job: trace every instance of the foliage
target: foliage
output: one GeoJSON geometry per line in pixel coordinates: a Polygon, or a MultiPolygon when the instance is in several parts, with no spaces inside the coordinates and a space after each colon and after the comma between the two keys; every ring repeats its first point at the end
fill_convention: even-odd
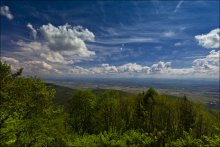
{"type": "Polygon", "coordinates": [[[1,71],[4,71],[1,77],[0,103],[0,111],[1,115],[0,120],[0,126],[1,130],[0,135],[0,140],[1,146],[9,145],[11,146],[15,145],[22,146],[40,146],[48,144],[57,140],[63,140],[59,137],[63,136],[60,134],[64,129],[62,124],[64,124],[63,118],[60,116],[63,112],[62,108],[57,108],[53,107],[51,99],[53,96],[55,91],[47,88],[43,82],[36,78],[30,77],[25,78],[25,77],[16,76],[13,74],[11,74],[10,67],[5,65],[4,63],[0,63],[1,71]]]}
{"type": "Polygon", "coordinates": [[[92,133],[93,123],[92,125],[92,120],[94,113],[93,113],[96,103],[96,98],[94,94],[90,91],[86,90],[81,90],[73,94],[73,95],[70,100],[70,105],[69,109],[70,119],[69,121],[72,127],[74,132],[81,133],[86,133],[84,132],[92,133]]]}
{"type": "MultiPolygon", "coordinates": [[[[162,146],[162,142],[160,142],[159,137],[160,136],[154,136],[150,134],[146,133],[142,133],[138,131],[132,130],[130,130],[123,133],[124,134],[119,134],[115,132],[104,132],[97,135],[82,135],[84,136],[75,135],[72,141],[71,146],[144,146],[153,147],[162,146]]],[[[220,137],[216,135],[216,136],[212,137],[204,136],[203,137],[199,139],[197,138],[193,138],[191,134],[185,132],[183,137],[176,140],[171,141],[167,141],[164,145],[165,146],[180,147],[194,147],[207,146],[218,147],[220,142],[220,137]]]]}
{"type": "MultiPolygon", "coordinates": [[[[0,80],[1,84],[0,95],[0,146],[179,146],[218,146],[220,143],[219,109],[214,111],[207,109],[204,105],[190,101],[187,97],[179,98],[175,98],[157,93],[155,89],[151,88],[144,92],[135,96],[123,96],[116,91],[112,90],[103,90],[93,92],[89,90],[74,90],[68,102],[68,106],[65,110],[62,106],[57,106],[54,100],[55,90],[51,89],[51,85],[46,86],[46,84],[36,77],[25,77],[21,76],[23,68],[12,74],[10,66],[4,63],[0,62],[0,80]]],[[[70,89],[66,90],[57,86],[56,89],[62,91],[68,91],[69,96],[70,89]]],[[[60,102],[63,98],[62,95],[58,95],[60,102]]]]}

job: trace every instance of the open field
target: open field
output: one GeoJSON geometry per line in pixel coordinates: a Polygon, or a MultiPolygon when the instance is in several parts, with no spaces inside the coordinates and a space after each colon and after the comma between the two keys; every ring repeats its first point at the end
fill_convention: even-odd
{"type": "Polygon", "coordinates": [[[125,92],[125,93],[136,94],[141,93],[145,91],[151,87],[153,87],[157,89],[159,93],[181,97],[185,95],[190,99],[194,101],[198,101],[204,103],[206,103],[209,107],[218,108],[219,106],[219,83],[215,80],[193,80],[159,79],[106,79],[108,78],[102,79],[94,79],[84,78],[80,78],[78,79],[74,79],[50,80],[46,80],[47,82],[66,87],[73,89],[112,89],[125,92]]]}

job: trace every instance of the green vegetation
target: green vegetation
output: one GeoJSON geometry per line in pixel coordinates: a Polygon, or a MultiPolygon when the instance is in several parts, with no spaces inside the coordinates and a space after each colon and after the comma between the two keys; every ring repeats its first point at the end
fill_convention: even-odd
{"type": "MultiPolygon", "coordinates": [[[[207,109],[204,105],[192,102],[187,97],[179,98],[173,98],[166,95],[159,95],[155,89],[151,88],[147,91],[135,96],[123,96],[116,91],[112,90],[90,91],[92,90],[75,90],[70,95],[70,88],[68,90],[69,101],[65,102],[60,101],[67,95],[59,94],[54,97],[56,91],[51,88],[55,85],[47,84],[35,77],[21,77],[22,69],[12,75],[10,66],[4,63],[0,62],[0,80],[1,84],[0,95],[0,146],[157,146],[212,146],[219,146],[220,142],[220,131],[219,110],[214,111],[207,109]],[[65,104],[65,110],[63,106],[57,104],[65,104]]],[[[66,89],[59,89],[62,87],[58,86],[54,89],[62,93],[66,89]]]]}

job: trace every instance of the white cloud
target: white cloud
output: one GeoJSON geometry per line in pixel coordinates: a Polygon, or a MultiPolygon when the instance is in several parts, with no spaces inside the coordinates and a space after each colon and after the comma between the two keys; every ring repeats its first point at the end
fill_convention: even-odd
{"type": "Polygon", "coordinates": [[[176,46],[181,46],[183,44],[180,42],[178,42],[173,45],[175,46],[178,47],[176,46]]]}
{"type": "Polygon", "coordinates": [[[10,11],[9,7],[7,6],[2,6],[1,5],[0,10],[1,8],[0,13],[3,17],[4,16],[10,20],[12,20],[14,18],[10,11]]]}
{"type": "Polygon", "coordinates": [[[135,63],[129,63],[125,64],[121,66],[118,67],[118,70],[122,72],[136,72],[147,71],[149,67],[145,66],[142,66],[135,63]]]}
{"type": "Polygon", "coordinates": [[[131,73],[146,72],[150,71],[148,66],[142,66],[138,64],[134,63],[129,63],[119,66],[115,66],[107,64],[101,64],[101,66],[99,67],[93,67],[88,69],[91,71],[93,72],[91,73],[96,73],[100,74],[107,73],[126,73],[124,72],[131,73]]]}
{"type": "Polygon", "coordinates": [[[217,66],[219,66],[219,62],[220,56],[219,58],[220,54],[220,51],[218,51],[212,50],[208,56],[206,58],[208,61],[217,66]]]}
{"type": "Polygon", "coordinates": [[[78,66],[71,69],[70,70],[72,75],[78,74],[81,75],[91,75],[110,76],[114,77],[123,75],[124,76],[137,76],[146,77],[150,76],[163,77],[203,77],[212,76],[217,77],[218,75],[218,70],[219,62],[218,65],[213,63],[216,63],[217,56],[215,51],[211,51],[209,55],[205,56],[207,57],[203,59],[198,59],[193,62],[193,66],[188,68],[181,68],[177,69],[171,67],[171,62],[163,62],[161,61],[152,65],[153,66],[145,66],[134,63],[128,63],[123,65],[117,66],[106,64],[101,64],[100,66],[87,68],[80,67],[78,66]]]}
{"type": "Polygon", "coordinates": [[[67,69],[67,73],[76,75],[87,74],[91,72],[89,70],[82,67],[76,66],[77,67],[67,69]]]}
{"type": "Polygon", "coordinates": [[[16,45],[19,46],[22,51],[30,52],[39,51],[39,52],[43,50],[49,50],[48,47],[40,42],[36,41],[28,42],[22,41],[24,40],[20,40],[16,42],[16,45]]]}
{"type": "Polygon", "coordinates": [[[184,76],[192,77],[192,74],[194,70],[193,68],[181,68],[183,69],[179,68],[181,69],[176,69],[170,68],[170,70],[168,74],[172,77],[173,76],[178,76],[182,78],[184,76]]]}
{"type": "Polygon", "coordinates": [[[60,52],[64,51],[71,52],[81,57],[90,57],[91,55],[95,55],[95,52],[89,51],[86,46],[85,41],[93,41],[95,37],[94,34],[87,29],[84,29],[80,26],[73,27],[67,24],[64,24],[66,25],[56,27],[49,23],[50,24],[41,26],[39,30],[43,37],[45,45],[46,43],[48,47],[51,51],[60,51],[60,52]]]}
{"type": "Polygon", "coordinates": [[[25,74],[30,74],[40,76],[46,76],[44,75],[49,76],[58,75],[62,73],[61,71],[54,66],[44,61],[34,60],[32,61],[28,61],[25,63],[23,63],[23,67],[24,67],[25,74]]]}
{"type": "Polygon", "coordinates": [[[64,59],[63,55],[62,55],[58,52],[44,52],[46,53],[42,53],[41,52],[40,57],[42,57],[48,61],[53,62],[67,64],[71,64],[74,62],[72,60],[68,61],[67,59],[64,59]]]}
{"type": "Polygon", "coordinates": [[[117,38],[112,38],[108,40],[100,38],[99,40],[96,40],[96,43],[105,44],[113,45],[116,44],[122,44],[137,43],[148,43],[146,42],[152,43],[156,43],[160,42],[159,40],[155,38],[145,37],[138,37],[132,36],[134,37],[121,38],[115,37],[117,38]]]}
{"type": "Polygon", "coordinates": [[[80,26],[71,26],[67,24],[60,26],[56,27],[51,24],[41,26],[39,29],[35,29],[29,22],[26,27],[31,30],[33,37],[36,39],[33,41],[28,41],[20,40],[14,43],[18,48],[15,52],[11,52],[7,56],[9,57],[3,57],[1,60],[5,61],[12,66],[15,70],[21,67],[24,67],[24,74],[32,75],[47,76],[59,75],[62,73],[64,76],[68,74],[71,75],[75,72],[76,73],[82,73],[87,74],[85,73],[91,72],[84,68],[77,66],[73,66],[73,63],[77,62],[81,62],[83,60],[92,60],[95,54],[95,52],[89,50],[86,45],[86,41],[94,41],[95,35],[87,29],[80,26]],[[36,37],[38,32],[40,34],[36,37]]]}
{"type": "Polygon", "coordinates": [[[71,66],[67,64],[63,64],[62,66],[56,64],[48,63],[49,62],[36,60],[34,59],[21,64],[18,60],[12,58],[4,57],[1,59],[12,65],[13,69],[15,70],[23,66],[26,74],[37,75],[42,76],[60,76],[58,75],[67,76],[83,75],[86,76],[107,76],[114,77],[121,76],[126,77],[133,76],[148,77],[150,76],[157,77],[208,77],[212,76],[214,77],[218,77],[219,71],[219,51],[213,51],[204,58],[194,60],[192,67],[176,69],[171,67],[171,62],[163,62],[161,61],[150,66],[145,66],[134,63],[128,63],[121,65],[117,66],[106,64],[102,64],[98,66],[86,68],[78,66],[71,66]]]}
{"type": "Polygon", "coordinates": [[[219,68],[219,57],[220,51],[217,51],[213,50],[204,58],[200,58],[193,61],[193,67],[196,71],[205,72],[213,71],[218,72],[219,68]]]}
{"type": "Polygon", "coordinates": [[[13,58],[6,57],[2,57],[1,60],[5,62],[14,63],[19,63],[19,61],[13,58]]]}
{"type": "Polygon", "coordinates": [[[179,1],[174,10],[174,14],[175,13],[178,11],[178,8],[179,10],[184,1],[182,0],[183,1],[179,1]]]}
{"type": "Polygon", "coordinates": [[[20,69],[20,66],[19,61],[13,58],[9,57],[1,57],[1,61],[6,62],[6,63],[11,65],[11,66],[12,71],[16,71],[19,67],[20,69]]]}
{"type": "Polygon", "coordinates": [[[27,29],[28,27],[31,31],[31,33],[34,39],[36,39],[37,35],[37,31],[36,30],[32,25],[33,24],[29,23],[27,25],[27,29]]]}
{"type": "Polygon", "coordinates": [[[33,60],[34,57],[38,59],[38,60],[47,61],[54,63],[67,64],[73,64],[74,62],[74,61],[70,59],[66,56],[63,55],[62,52],[56,51],[51,51],[46,44],[41,44],[43,43],[35,41],[29,42],[25,42],[21,40],[17,42],[16,41],[16,45],[20,47],[20,53],[22,53],[24,61],[25,61],[25,59],[29,60],[33,60]]]}
{"type": "Polygon", "coordinates": [[[193,61],[194,68],[197,70],[209,70],[210,68],[208,61],[205,59],[197,59],[193,61]]]}
{"type": "MultiPolygon", "coordinates": [[[[98,66],[90,67],[86,67],[88,68],[73,65],[73,63],[87,59],[92,59],[92,57],[95,53],[89,50],[86,46],[86,41],[94,41],[94,34],[87,29],[83,29],[82,27],[73,27],[67,24],[65,25],[56,27],[51,24],[47,24],[49,25],[44,25],[38,29],[37,29],[40,34],[36,40],[27,42],[21,40],[15,43],[19,48],[19,56],[12,52],[10,57],[4,57],[0,60],[6,61],[12,65],[13,69],[21,67],[25,68],[26,73],[37,75],[45,75],[49,76],[56,75],[68,76],[81,75],[92,76],[90,75],[109,76],[114,76],[112,77],[121,76],[125,77],[128,76],[140,76],[145,77],[149,76],[170,77],[181,77],[204,76],[208,77],[212,75],[215,77],[219,75],[219,51],[212,50],[207,56],[201,57],[197,57],[197,59],[193,61],[192,66],[187,68],[181,68],[177,69],[171,67],[171,62],[159,62],[149,66],[142,65],[135,63],[128,63],[121,65],[115,66],[117,65],[102,64],[98,66]],[[16,59],[12,58],[16,56],[16,59]],[[21,63],[18,61],[24,61],[21,63]]],[[[29,25],[30,29],[32,27],[29,25]]]]}
{"type": "Polygon", "coordinates": [[[85,40],[86,41],[93,41],[95,37],[94,34],[87,29],[85,29],[81,26],[77,26],[73,27],[67,24],[60,26],[56,27],[51,24],[41,26],[38,30],[34,29],[32,25],[28,22],[27,26],[32,32],[33,37],[36,38],[37,32],[41,34],[39,36],[35,41],[26,41],[20,40],[15,44],[20,47],[20,52],[22,52],[24,56],[31,56],[38,57],[39,60],[53,62],[51,63],[69,64],[73,64],[74,62],[78,62],[85,59],[85,60],[89,60],[89,58],[94,57],[95,53],[95,52],[91,51],[87,48],[85,40]]]}
{"type": "MultiPolygon", "coordinates": [[[[80,66],[80,71],[82,71],[82,73],[91,74],[115,74],[115,73],[119,74],[130,73],[128,74],[136,73],[153,74],[158,73],[167,72],[168,69],[170,69],[170,62],[162,62],[160,61],[159,63],[155,64],[150,67],[146,66],[144,66],[134,63],[127,63],[123,65],[117,66],[115,66],[107,64],[101,64],[100,66],[96,67],[92,67],[85,69],[81,67],[80,66]]],[[[75,68],[70,71],[74,72],[72,71],[77,71],[78,74],[79,72],[79,66],[77,69],[75,68]]]]}
{"type": "Polygon", "coordinates": [[[14,58],[10,57],[3,57],[2,56],[1,61],[5,62],[11,66],[13,72],[17,71],[18,69],[22,67],[24,68],[24,73],[22,74],[29,75],[35,75],[39,76],[44,75],[54,75],[61,74],[61,72],[60,70],[55,68],[55,66],[53,66],[44,61],[34,60],[24,62],[20,62],[20,61],[14,58]]]}
{"type": "Polygon", "coordinates": [[[177,42],[173,45],[176,47],[187,45],[191,43],[191,41],[187,40],[183,40],[185,41],[177,42]]]}
{"type": "Polygon", "coordinates": [[[215,29],[211,31],[207,34],[204,34],[195,36],[195,39],[198,41],[199,45],[203,46],[204,47],[209,49],[214,48],[220,48],[220,29],[218,28],[216,29],[215,29]]]}
{"type": "Polygon", "coordinates": [[[171,62],[163,62],[161,61],[156,64],[153,64],[150,69],[151,73],[164,73],[168,72],[171,67],[171,62]]]}
{"type": "Polygon", "coordinates": [[[88,70],[78,66],[73,66],[73,63],[77,62],[81,62],[83,60],[92,60],[95,54],[95,52],[89,50],[86,45],[86,41],[94,41],[95,35],[87,29],[80,26],[71,26],[67,24],[60,26],[56,27],[51,24],[41,26],[39,29],[35,29],[29,22],[27,26],[32,32],[32,34],[35,39],[34,41],[28,41],[20,40],[14,43],[18,48],[16,51],[6,54],[8,57],[1,58],[2,61],[6,61],[9,64],[11,64],[12,68],[16,70],[21,67],[24,67],[24,74],[33,75],[45,76],[49,76],[58,75],[62,73],[64,76],[68,74],[72,75],[74,73],[84,73],[84,74],[89,72],[88,70]],[[36,37],[38,32],[40,34],[36,37]]]}
{"type": "Polygon", "coordinates": [[[43,69],[41,68],[45,69],[49,69],[48,70],[52,69],[52,66],[47,63],[43,61],[31,61],[27,62],[29,65],[32,64],[30,65],[36,68],[36,69],[41,69],[39,68],[43,69]],[[37,66],[38,67],[36,67],[36,66],[37,66]]]}
{"type": "Polygon", "coordinates": [[[166,37],[171,37],[175,36],[175,32],[171,31],[167,31],[169,32],[164,32],[163,36],[164,35],[166,37]]]}
{"type": "Polygon", "coordinates": [[[105,73],[106,72],[111,73],[118,72],[118,70],[115,66],[111,66],[108,64],[101,64],[101,67],[105,73]]]}

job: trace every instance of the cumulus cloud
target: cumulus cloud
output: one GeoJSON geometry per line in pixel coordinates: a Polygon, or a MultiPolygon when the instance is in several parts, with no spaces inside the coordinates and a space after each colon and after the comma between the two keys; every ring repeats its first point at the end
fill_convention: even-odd
{"type": "Polygon", "coordinates": [[[90,57],[95,55],[95,52],[89,50],[86,45],[86,41],[94,41],[95,35],[87,29],[80,26],[73,26],[66,24],[62,26],[53,26],[52,24],[42,25],[39,29],[35,29],[29,22],[27,26],[32,32],[32,36],[36,39],[33,41],[26,41],[20,40],[16,42],[16,45],[19,46],[21,52],[23,52],[24,56],[27,55],[38,57],[40,60],[47,61],[54,63],[67,64],[73,64],[74,62],[78,62],[82,60],[87,59],[87,61],[90,57]],[[41,34],[36,38],[37,37],[37,33],[41,34]]]}
{"type": "Polygon", "coordinates": [[[14,71],[18,69],[19,67],[20,69],[20,65],[18,60],[10,57],[1,57],[1,61],[6,62],[6,63],[11,65],[12,72],[13,71],[14,71]]]}
{"type": "Polygon", "coordinates": [[[121,66],[118,67],[118,70],[122,72],[135,72],[148,71],[149,67],[145,66],[142,66],[138,64],[134,63],[128,63],[126,64],[125,64],[121,66]]]}
{"type": "Polygon", "coordinates": [[[72,75],[74,73],[83,73],[85,74],[91,72],[84,68],[77,66],[73,65],[74,63],[79,62],[83,60],[92,60],[95,54],[96,53],[88,49],[86,43],[89,42],[94,41],[95,36],[92,32],[87,29],[80,26],[73,26],[66,24],[62,26],[55,26],[51,24],[43,25],[37,29],[34,28],[31,23],[27,23],[27,28],[31,30],[31,34],[35,40],[33,41],[28,41],[20,40],[16,42],[12,42],[19,48],[15,52],[11,52],[7,56],[9,57],[2,57],[1,60],[6,62],[11,65],[12,68],[16,70],[21,67],[24,67],[25,74],[34,75],[47,75],[47,76],[63,74],[65,75],[68,74],[72,75]]]}
{"type": "Polygon", "coordinates": [[[30,64],[34,67],[38,66],[37,67],[39,70],[39,66],[41,69],[50,69],[48,70],[52,69],[52,66],[47,63],[43,61],[29,61],[28,64],[30,64]]]}
{"type": "Polygon", "coordinates": [[[7,6],[1,6],[0,9],[0,13],[1,15],[6,17],[7,19],[12,20],[14,18],[10,11],[9,7],[7,6]]]}
{"type": "Polygon", "coordinates": [[[219,66],[219,61],[220,57],[219,59],[220,53],[220,51],[218,51],[212,50],[209,55],[206,56],[206,59],[214,65],[217,66],[219,66]]]}
{"type": "Polygon", "coordinates": [[[168,72],[168,71],[171,67],[171,62],[164,62],[160,61],[159,63],[155,64],[152,65],[150,69],[151,72],[154,73],[163,73],[168,72]]]}
{"type": "Polygon", "coordinates": [[[210,75],[214,75],[214,77],[218,76],[218,72],[219,62],[217,64],[217,60],[219,52],[211,51],[209,55],[208,55],[204,58],[198,59],[194,61],[192,67],[186,68],[181,68],[177,69],[171,67],[171,62],[163,62],[161,61],[150,66],[145,66],[134,63],[128,63],[123,65],[117,66],[106,64],[101,64],[100,66],[87,68],[80,67],[78,66],[71,69],[68,71],[71,71],[71,74],[88,75],[93,75],[112,76],[119,76],[121,75],[132,76],[132,75],[145,77],[148,76],[157,76],[159,75],[165,77],[190,77],[194,76],[199,77],[210,75]]]}
{"type": "Polygon", "coordinates": [[[119,66],[115,66],[107,64],[101,64],[101,66],[99,67],[94,67],[90,68],[90,71],[92,71],[92,73],[96,73],[100,74],[105,73],[127,73],[125,72],[130,73],[146,72],[149,70],[149,67],[145,66],[142,66],[138,64],[134,63],[129,63],[119,66]]]}
{"type": "MultiPolygon", "coordinates": [[[[167,71],[170,67],[171,62],[164,62],[160,61],[159,63],[155,64],[150,67],[146,66],[144,66],[134,63],[127,63],[123,65],[117,66],[106,64],[101,64],[100,66],[96,67],[91,67],[87,69],[85,69],[81,67],[80,70],[82,73],[93,74],[112,74],[116,73],[120,74],[127,73],[131,74],[134,73],[154,74],[158,73],[167,72],[167,71]]],[[[79,67],[77,69],[73,69],[70,71],[75,71],[79,72],[79,67]]]]}
{"type": "Polygon", "coordinates": [[[205,59],[197,59],[193,61],[194,68],[197,70],[201,70],[206,69],[204,70],[209,70],[210,68],[208,61],[205,59]]]}
{"type": "MultiPolygon", "coordinates": [[[[55,51],[51,51],[46,44],[44,44],[40,42],[35,41],[29,42],[25,42],[21,40],[17,42],[16,41],[16,45],[20,47],[20,53],[21,51],[24,56],[29,56],[36,57],[39,59],[44,60],[42,61],[47,61],[55,63],[66,64],[70,64],[74,63],[73,60],[69,59],[68,58],[63,56],[62,52],[55,51]]],[[[26,58],[28,57],[24,57],[26,58]]],[[[30,60],[32,60],[31,58],[30,60]]]]}
{"type": "Polygon", "coordinates": [[[32,52],[37,51],[41,52],[39,51],[48,50],[49,50],[48,47],[40,42],[36,41],[28,42],[22,41],[24,40],[20,40],[16,42],[16,44],[19,48],[20,46],[21,51],[32,52]]]}
{"type": "Polygon", "coordinates": [[[3,57],[0,59],[4,62],[13,63],[19,63],[19,61],[13,58],[7,57],[3,57]]]}
{"type": "Polygon", "coordinates": [[[220,51],[217,51],[213,50],[208,54],[210,55],[208,55],[204,58],[197,59],[193,61],[193,68],[197,71],[203,72],[214,71],[218,72],[219,68],[219,57],[220,51]]]}
{"type": "Polygon", "coordinates": [[[195,39],[198,41],[199,45],[203,46],[204,47],[209,49],[216,48],[220,48],[220,29],[218,28],[216,29],[215,29],[211,31],[207,34],[204,34],[195,36],[195,39]]]}
{"type": "Polygon", "coordinates": [[[75,66],[74,68],[71,68],[66,71],[70,74],[75,74],[73,75],[77,74],[76,75],[88,74],[91,72],[89,70],[79,66],[75,66]]]}
{"type": "Polygon", "coordinates": [[[111,66],[108,64],[101,64],[101,68],[102,68],[104,72],[111,73],[118,72],[118,70],[116,66],[111,66]]]}
{"type": "Polygon", "coordinates": [[[44,52],[46,53],[41,53],[40,56],[41,57],[47,60],[47,61],[59,63],[67,64],[71,64],[74,62],[71,60],[68,61],[67,59],[64,59],[63,55],[62,55],[58,52],[44,52]]]}
{"type": "Polygon", "coordinates": [[[94,41],[95,36],[92,32],[79,26],[73,27],[67,24],[60,26],[54,26],[51,24],[41,26],[39,29],[34,29],[31,23],[27,28],[36,30],[39,35],[34,41],[26,41],[20,40],[15,43],[19,48],[19,55],[14,58],[15,54],[10,53],[11,57],[7,57],[3,57],[1,60],[5,61],[12,65],[13,69],[17,69],[20,67],[24,67],[27,73],[31,73],[35,75],[61,75],[65,76],[84,75],[88,76],[92,75],[107,76],[141,76],[145,77],[150,76],[162,76],[167,77],[180,76],[178,77],[187,76],[191,76],[195,75],[197,77],[198,75],[207,76],[213,75],[218,77],[219,67],[219,55],[220,51],[213,50],[207,55],[203,57],[199,57],[192,62],[192,66],[187,68],[181,68],[177,69],[172,67],[170,62],[165,62],[161,61],[152,65],[147,66],[134,63],[128,63],[121,65],[100,64],[99,66],[89,67],[85,68],[85,67],[76,66],[76,62],[81,61],[90,57],[96,54],[94,52],[89,50],[86,45],[87,41],[94,41]],[[23,61],[22,63],[18,61],[23,61]]]}
{"type": "Polygon", "coordinates": [[[80,26],[73,27],[67,24],[64,24],[66,25],[56,27],[49,23],[50,24],[41,26],[39,30],[42,35],[44,39],[45,43],[51,51],[72,51],[72,53],[76,54],[83,57],[90,57],[91,55],[95,55],[95,52],[89,51],[86,46],[85,41],[93,41],[95,37],[94,34],[87,29],[85,29],[80,26]]]}
{"type": "Polygon", "coordinates": [[[24,71],[29,74],[30,72],[33,76],[33,74],[36,75],[40,75],[41,77],[41,75],[45,76],[44,75],[48,76],[57,75],[61,74],[62,72],[54,66],[44,61],[34,60],[33,61],[29,61],[23,64],[24,67],[24,71]]]}
{"type": "Polygon", "coordinates": [[[151,76],[175,77],[184,77],[182,76],[189,77],[195,76],[197,77],[201,76],[214,75],[214,77],[218,76],[219,68],[219,51],[212,50],[205,58],[195,59],[192,66],[193,67],[176,69],[171,67],[171,62],[163,62],[161,61],[150,66],[144,66],[139,64],[133,63],[128,63],[121,65],[117,66],[106,64],[101,64],[100,66],[96,66],[87,68],[72,65],[74,66],[67,65],[57,66],[57,64],[51,64],[45,61],[31,60],[21,64],[18,60],[14,59],[15,58],[3,57],[1,60],[5,61],[13,66],[15,70],[21,67],[25,67],[25,72],[33,75],[44,75],[49,76],[53,75],[56,76],[60,75],[71,76],[80,75],[93,76],[91,75],[98,76],[96,75],[103,76],[114,76],[112,77],[119,76],[140,76],[144,77],[151,76]]]}
{"type": "Polygon", "coordinates": [[[25,62],[21,62],[18,60],[12,57],[3,57],[2,56],[1,61],[5,62],[10,65],[13,72],[18,70],[19,68],[23,67],[24,69],[24,74],[39,75],[37,76],[44,75],[52,75],[61,74],[61,71],[53,66],[44,61],[34,60],[27,61],[25,62]]]}
{"type": "Polygon", "coordinates": [[[29,23],[27,25],[27,29],[28,27],[31,31],[31,34],[34,39],[36,39],[37,35],[37,31],[36,30],[32,25],[33,24],[29,23]]]}

